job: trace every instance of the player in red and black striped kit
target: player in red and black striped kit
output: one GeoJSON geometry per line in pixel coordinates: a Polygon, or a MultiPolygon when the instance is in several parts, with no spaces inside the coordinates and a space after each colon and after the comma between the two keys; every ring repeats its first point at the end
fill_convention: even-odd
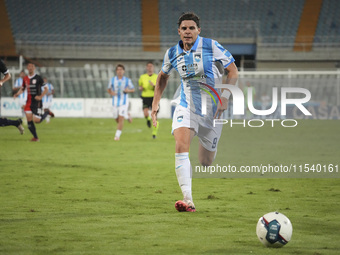
{"type": "Polygon", "coordinates": [[[22,86],[18,92],[14,95],[14,99],[23,92],[27,87],[27,98],[26,105],[24,109],[28,123],[28,127],[30,131],[34,137],[30,140],[35,142],[39,141],[34,123],[41,123],[47,116],[49,113],[52,117],[54,116],[51,112],[47,111],[43,115],[41,114],[42,110],[42,103],[41,101],[43,96],[48,92],[48,88],[44,86],[44,82],[41,76],[37,75],[35,72],[35,65],[32,63],[27,63],[27,68],[29,73],[30,74],[24,77],[22,86]]]}

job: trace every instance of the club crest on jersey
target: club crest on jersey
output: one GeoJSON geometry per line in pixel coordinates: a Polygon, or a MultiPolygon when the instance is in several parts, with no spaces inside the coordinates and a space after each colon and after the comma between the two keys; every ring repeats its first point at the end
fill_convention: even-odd
{"type": "Polygon", "coordinates": [[[196,53],[194,56],[196,62],[200,62],[201,60],[201,53],[196,53]]]}
{"type": "Polygon", "coordinates": [[[183,120],[183,116],[178,116],[177,118],[177,122],[182,122],[183,120]]]}
{"type": "Polygon", "coordinates": [[[36,84],[36,79],[33,79],[32,82],[32,84],[36,84]]]}

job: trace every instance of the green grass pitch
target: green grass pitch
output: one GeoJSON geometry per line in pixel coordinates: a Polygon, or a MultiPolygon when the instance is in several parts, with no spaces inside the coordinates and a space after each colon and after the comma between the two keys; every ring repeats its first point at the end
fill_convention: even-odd
{"type": "MultiPolygon", "coordinates": [[[[197,213],[178,213],[174,207],[175,201],[182,198],[174,170],[174,154],[175,144],[171,133],[171,120],[161,119],[158,138],[153,140],[144,120],[136,118],[132,124],[126,122],[120,142],[113,141],[116,124],[112,119],[62,119],[54,118],[49,124],[43,123],[36,126],[41,142],[30,143],[31,135],[26,127],[25,134],[21,136],[15,127],[0,128],[0,254],[18,255],[25,254],[190,254],[340,254],[340,178],[197,178],[193,180],[193,192],[197,213]],[[258,220],[263,214],[277,210],[289,217],[293,225],[292,241],[280,249],[265,248],[257,239],[255,229],[258,220]]],[[[226,152],[226,160],[235,165],[248,165],[266,163],[280,164],[325,163],[339,164],[340,142],[339,138],[340,122],[327,120],[299,120],[298,128],[290,129],[279,127],[250,128],[236,127],[227,132],[228,142],[223,148],[226,152]]]]}

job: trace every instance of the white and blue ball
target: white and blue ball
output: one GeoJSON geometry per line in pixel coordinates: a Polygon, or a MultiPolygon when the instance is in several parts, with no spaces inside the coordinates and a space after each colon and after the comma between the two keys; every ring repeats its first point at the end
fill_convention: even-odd
{"type": "Polygon", "coordinates": [[[270,247],[278,248],[283,246],[287,244],[291,240],[293,228],[291,223],[289,219],[283,214],[278,212],[270,212],[261,217],[258,222],[256,229],[256,233],[259,239],[265,246],[270,247]]]}

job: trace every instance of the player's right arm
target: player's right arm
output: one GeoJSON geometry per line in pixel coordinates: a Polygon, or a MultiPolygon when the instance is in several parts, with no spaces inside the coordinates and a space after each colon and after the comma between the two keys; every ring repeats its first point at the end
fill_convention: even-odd
{"type": "Polygon", "coordinates": [[[24,80],[23,78],[22,85],[22,87],[21,85],[17,92],[12,96],[15,98],[19,96],[19,95],[23,93],[26,87],[24,80]]]}
{"type": "Polygon", "coordinates": [[[115,96],[118,94],[110,88],[111,89],[107,89],[107,91],[111,96],[115,96]]]}
{"type": "Polygon", "coordinates": [[[164,73],[162,69],[158,75],[154,92],[154,96],[153,100],[151,116],[152,118],[153,124],[156,128],[157,124],[157,114],[159,106],[159,103],[165,88],[166,88],[169,77],[169,75],[164,73]]]}
{"type": "Polygon", "coordinates": [[[108,86],[107,90],[108,94],[112,96],[116,96],[117,94],[112,88],[113,79],[111,79],[108,84],[108,86]]]}
{"type": "Polygon", "coordinates": [[[15,98],[19,96],[19,95],[23,93],[24,89],[23,91],[23,87],[20,87],[18,91],[12,96],[15,98]]]}
{"type": "Polygon", "coordinates": [[[0,80],[0,88],[6,81],[10,80],[11,76],[11,75],[6,66],[2,61],[1,59],[0,61],[0,72],[4,74],[5,75],[3,79],[0,80]]]}
{"type": "Polygon", "coordinates": [[[139,90],[142,91],[143,91],[143,80],[142,79],[143,75],[141,75],[139,81],[138,82],[139,86],[139,90]]]}

